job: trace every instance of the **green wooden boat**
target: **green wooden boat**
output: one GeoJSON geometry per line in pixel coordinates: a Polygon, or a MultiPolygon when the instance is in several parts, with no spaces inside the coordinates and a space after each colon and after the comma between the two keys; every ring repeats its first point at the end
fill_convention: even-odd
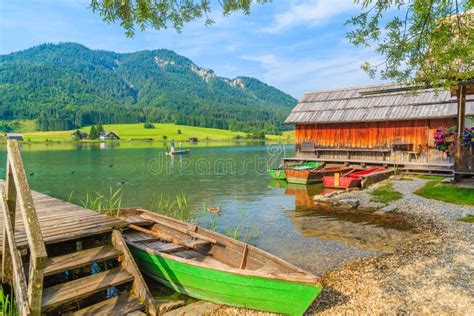
{"type": "Polygon", "coordinates": [[[300,170],[305,169],[313,169],[318,167],[322,165],[322,162],[316,161],[307,161],[309,162],[304,162],[300,163],[292,164],[287,165],[286,168],[296,168],[300,170]]]}
{"type": "Polygon", "coordinates": [[[272,179],[279,180],[285,180],[286,178],[286,174],[284,169],[269,169],[268,172],[272,179]]]}
{"type": "Polygon", "coordinates": [[[130,229],[124,232],[124,237],[142,272],[162,284],[188,296],[213,302],[277,313],[296,315],[302,315],[322,290],[319,278],[292,265],[270,254],[252,246],[200,227],[140,209],[122,210],[121,217],[130,223],[130,229]]]}

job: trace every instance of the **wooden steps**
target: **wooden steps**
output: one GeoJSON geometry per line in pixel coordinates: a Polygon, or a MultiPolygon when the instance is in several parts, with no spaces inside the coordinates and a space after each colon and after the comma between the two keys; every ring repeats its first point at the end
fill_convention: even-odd
{"type": "Polygon", "coordinates": [[[89,265],[95,262],[99,262],[111,259],[116,258],[120,255],[119,251],[110,246],[102,246],[94,248],[85,250],[64,255],[51,258],[47,261],[47,266],[44,271],[44,276],[46,276],[54,274],[73,269],[75,269],[89,265]]]}
{"type": "Polygon", "coordinates": [[[42,311],[44,312],[55,308],[67,303],[79,300],[106,289],[110,287],[120,285],[134,280],[133,276],[125,270],[121,268],[116,268],[102,272],[75,280],[60,284],[44,289],[42,303],[42,311]]]}
{"type": "MultiPolygon", "coordinates": [[[[102,244],[92,248],[61,255],[48,259],[44,274],[51,286],[43,289],[41,308],[41,313],[51,313],[56,314],[71,313],[75,315],[125,315],[145,311],[150,315],[157,315],[155,303],[147,286],[119,230],[113,230],[109,236],[104,239],[104,235],[99,235],[93,244],[102,244]],[[98,262],[109,262],[98,265],[104,270],[93,275],[93,265],[98,262]],[[71,278],[71,274],[80,277],[70,281],[61,281],[61,277],[67,275],[71,278]],[[115,288],[117,296],[111,298],[105,290],[115,288]],[[85,268],[74,274],[77,268],[85,268]],[[68,270],[68,274],[60,274],[68,270]],[[113,268],[108,268],[111,264],[113,268]]],[[[73,245],[79,241],[71,241],[73,245]]]]}
{"type": "Polygon", "coordinates": [[[135,297],[131,296],[127,293],[128,294],[120,294],[120,295],[85,308],[71,314],[72,316],[101,315],[126,315],[134,312],[141,311],[145,310],[145,306],[135,297]]]}

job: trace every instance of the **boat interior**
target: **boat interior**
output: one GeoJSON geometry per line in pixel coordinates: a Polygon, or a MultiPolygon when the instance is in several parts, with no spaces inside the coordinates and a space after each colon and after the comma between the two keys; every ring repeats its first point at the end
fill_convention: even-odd
{"type": "Polygon", "coordinates": [[[273,277],[282,276],[288,276],[305,279],[314,282],[316,277],[282,260],[252,246],[195,225],[180,221],[141,209],[123,209],[120,217],[128,222],[130,228],[124,232],[124,238],[128,244],[159,256],[180,261],[184,260],[189,263],[196,264],[210,268],[227,271],[231,270],[236,273],[266,275],[273,277]]]}

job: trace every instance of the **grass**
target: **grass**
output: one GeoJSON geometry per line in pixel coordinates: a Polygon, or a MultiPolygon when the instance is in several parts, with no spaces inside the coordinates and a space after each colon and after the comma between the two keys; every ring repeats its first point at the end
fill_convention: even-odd
{"type": "Polygon", "coordinates": [[[6,123],[10,124],[14,123],[18,123],[18,126],[14,128],[15,129],[11,132],[34,132],[36,129],[36,120],[28,120],[17,119],[13,120],[0,120],[0,124],[2,123],[6,123]]]}
{"type": "Polygon", "coordinates": [[[417,175],[416,177],[421,179],[437,181],[441,181],[445,178],[441,176],[427,175],[417,175]]]}
{"type": "MultiPolygon", "coordinates": [[[[117,133],[122,140],[147,140],[152,139],[156,141],[164,141],[164,135],[169,142],[172,138],[176,141],[186,141],[192,137],[197,137],[199,141],[210,140],[231,140],[239,135],[245,137],[247,133],[241,132],[235,132],[227,130],[170,124],[154,124],[155,128],[150,129],[146,129],[143,123],[138,124],[118,124],[104,125],[104,130],[111,130],[117,133]],[[177,133],[179,129],[181,133],[177,133]]],[[[58,131],[36,132],[26,131],[22,134],[25,140],[34,142],[43,141],[73,141],[71,136],[73,130],[68,131],[58,131]]],[[[294,131],[287,131],[280,135],[267,135],[267,139],[275,141],[294,141],[295,135],[294,131]]],[[[90,127],[84,127],[79,130],[89,133],[90,127]]]]}
{"type": "MultiPolygon", "coordinates": [[[[85,208],[104,213],[110,216],[118,217],[120,213],[122,206],[122,187],[115,189],[110,185],[107,194],[102,194],[97,192],[92,194],[93,193],[87,193],[84,199],[80,199],[81,205],[85,208]]],[[[72,200],[72,192],[69,199],[72,200]]]]}
{"type": "Polygon", "coordinates": [[[474,223],[474,216],[472,215],[467,215],[469,216],[462,217],[458,219],[460,221],[470,223],[474,223]]]}
{"type": "Polygon", "coordinates": [[[421,188],[416,191],[415,190],[415,194],[427,198],[455,204],[466,205],[474,206],[474,189],[466,188],[462,188],[456,187],[450,184],[445,184],[441,182],[444,177],[437,177],[431,179],[421,188]]]}
{"type": "Polygon", "coordinates": [[[194,223],[196,219],[193,217],[192,210],[189,199],[183,191],[181,194],[176,195],[176,197],[172,198],[169,196],[166,197],[162,195],[158,198],[155,196],[152,200],[150,209],[158,213],[175,218],[176,219],[184,221],[186,220],[194,223]]]}
{"type": "Polygon", "coordinates": [[[387,182],[387,183],[380,187],[370,192],[371,195],[373,196],[372,201],[388,204],[389,203],[400,199],[403,197],[402,194],[394,190],[391,182],[387,182]]]}
{"type": "Polygon", "coordinates": [[[0,284],[0,315],[5,316],[14,316],[19,315],[19,313],[15,304],[15,300],[12,300],[12,295],[6,294],[4,292],[3,285],[0,284]]]}

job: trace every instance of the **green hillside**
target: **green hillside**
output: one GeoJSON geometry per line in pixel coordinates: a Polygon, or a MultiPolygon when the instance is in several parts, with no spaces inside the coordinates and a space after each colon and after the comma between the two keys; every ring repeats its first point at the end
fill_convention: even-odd
{"type": "Polygon", "coordinates": [[[200,68],[187,58],[165,49],[124,54],[105,51],[91,50],[79,44],[64,43],[60,44],[45,44],[22,51],[0,56],[0,120],[23,119],[37,119],[39,130],[67,130],[94,124],[152,122],[169,123],[247,132],[261,130],[274,134],[289,128],[282,123],[296,102],[294,98],[256,79],[245,77],[230,79],[219,77],[211,70],[200,68]]]}

